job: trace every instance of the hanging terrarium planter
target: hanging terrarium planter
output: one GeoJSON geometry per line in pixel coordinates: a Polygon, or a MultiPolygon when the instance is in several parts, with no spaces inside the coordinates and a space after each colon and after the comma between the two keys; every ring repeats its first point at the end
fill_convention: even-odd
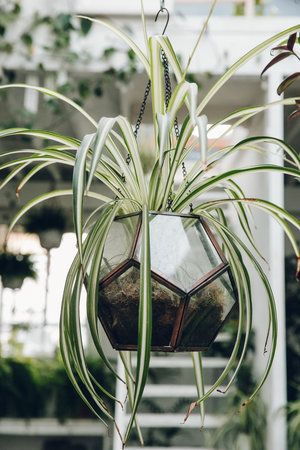
{"type": "MultiPolygon", "coordinates": [[[[195,215],[150,212],[149,217],[152,290],[152,350],[166,352],[203,350],[209,347],[235,304],[236,294],[233,280],[228,263],[206,222],[195,215]]],[[[138,345],[138,316],[140,296],[141,228],[141,214],[131,214],[115,218],[106,241],[100,275],[99,296],[99,317],[113,347],[119,350],[136,350],[138,345]]]]}
{"type": "Polygon", "coordinates": [[[31,255],[16,254],[5,251],[0,253],[0,273],[2,285],[4,288],[8,288],[14,290],[20,289],[22,287],[23,283],[26,278],[31,278],[35,279],[37,275],[35,270],[34,265],[31,259],[31,255]]]}
{"type": "Polygon", "coordinates": [[[57,248],[60,246],[62,237],[66,229],[67,220],[64,211],[60,208],[56,206],[46,206],[32,211],[27,217],[24,225],[25,229],[29,233],[34,233],[38,235],[41,246],[49,252],[52,248],[57,248]]]}

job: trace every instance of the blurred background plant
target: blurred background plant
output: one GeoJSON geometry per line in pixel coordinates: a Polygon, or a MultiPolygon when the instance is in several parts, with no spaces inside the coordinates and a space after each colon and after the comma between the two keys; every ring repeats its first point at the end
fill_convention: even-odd
{"type": "MultiPolygon", "coordinates": [[[[2,62],[0,69],[0,75],[2,83],[10,83],[15,81],[16,73],[5,66],[5,55],[12,54],[21,54],[30,60],[32,56],[40,51],[43,51],[43,58],[50,57],[58,62],[58,67],[67,67],[67,70],[58,70],[56,80],[55,89],[59,92],[70,97],[77,103],[83,106],[88,99],[94,96],[101,97],[105,88],[105,84],[115,81],[127,84],[131,76],[137,72],[138,68],[136,57],[133,51],[110,46],[99,54],[93,55],[85,51],[75,51],[72,47],[72,37],[77,35],[83,37],[89,35],[93,23],[85,19],[79,19],[70,13],[64,12],[55,12],[51,15],[44,15],[35,11],[20,35],[10,32],[16,28],[16,24],[22,12],[22,3],[18,1],[6,1],[0,0],[0,34],[1,38],[0,51],[0,58],[2,62]],[[108,67],[92,80],[88,79],[83,75],[78,77],[72,76],[72,67],[80,62],[85,64],[94,61],[102,62],[108,67]],[[123,64],[117,68],[112,62],[117,55],[122,56],[123,64]],[[41,42],[38,32],[42,29],[48,38],[41,42]]],[[[43,102],[58,115],[64,113],[56,100],[47,98],[43,102]]],[[[24,127],[24,117],[28,118],[28,126],[34,122],[28,110],[18,111],[19,120],[24,127]]],[[[18,118],[15,113],[11,115],[10,122],[15,118],[15,123],[1,123],[1,127],[17,126],[18,118]]],[[[37,63],[35,69],[40,75],[44,73],[43,63],[37,63]]],[[[2,97],[6,95],[1,93],[2,97]]]]}
{"type": "Polygon", "coordinates": [[[258,395],[249,403],[247,403],[247,398],[250,394],[256,382],[253,373],[252,364],[249,362],[242,367],[239,378],[236,382],[232,395],[228,396],[227,407],[227,421],[218,431],[215,437],[212,438],[212,444],[218,448],[229,450],[264,450],[266,439],[266,427],[267,423],[266,416],[266,407],[260,395],[258,395]]]}
{"type": "Polygon", "coordinates": [[[288,256],[286,259],[285,269],[286,267],[286,318],[287,340],[287,369],[288,391],[288,398],[289,402],[287,406],[288,432],[289,446],[289,450],[298,450],[300,447],[300,363],[300,344],[299,340],[300,330],[300,315],[299,292],[299,284],[295,279],[293,267],[294,259],[292,256],[288,256]]]}
{"type": "Polygon", "coordinates": [[[12,252],[2,251],[0,254],[0,274],[3,287],[7,287],[12,289],[16,289],[21,287],[25,278],[31,278],[35,279],[37,275],[34,268],[34,264],[31,258],[31,255],[25,255],[10,253],[12,252]]]}
{"type": "MultiPolygon", "coordinates": [[[[57,356],[53,359],[38,359],[30,358],[19,355],[1,358],[0,363],[0,394],[1,400],[0,417],[30,418],[49,417],[54,417],[60,420],[64,420],[68,418],[90,418],[93,416],[78,395],[69,381],[60,358],[57,356]]],[[[112,383],[112,379],[109,375],[107,369],[98,361],[91,359],[90,361],[92,373],[97,373],[106,385],[108,389],[113,389],[112,383]]]]}
{"type": "Polygon", "coordinates": [[[288,434],[289,450],[298,450],[300,447],[300,399],[289,403],[286,410],[287,411],[288,425],[288,434]]]}

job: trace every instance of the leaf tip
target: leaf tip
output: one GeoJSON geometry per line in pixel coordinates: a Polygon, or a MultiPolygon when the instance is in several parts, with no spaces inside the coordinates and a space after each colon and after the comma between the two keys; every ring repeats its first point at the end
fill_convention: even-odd
{"type": "Polygon", "coordinates": [[[183,425],[187,421],[190,415],[197,405],[197,402],[192,402],[189,406],[185,417],[183,421],[183,425]]]}

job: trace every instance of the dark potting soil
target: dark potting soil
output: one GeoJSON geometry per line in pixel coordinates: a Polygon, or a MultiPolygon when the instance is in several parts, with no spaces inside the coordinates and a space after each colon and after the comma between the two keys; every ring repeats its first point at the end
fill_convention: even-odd
{"type": "MultiPolygon", "coordinates": [[[[105,287],[101,287],[99,293],[99,314],[111,333],[116,343],[123,346],[128,345],[137,346],[139,296],[140,286],[140,273],[137,268],[133,267],[105,287]]],[[[221,281],[218,279],[194,295],[190,300],[184,319],[184,325],[181,342],[187,347],[207,347],[216,334],[222,323],[223,311],[226,306],[226,292],[223,287],[221,281]]],[[[152,339],[152,345],[158,347],[169,346],[181,297],[156,281],[152,279],[152,318],[153,322],[152,339]]]]}
{"type": "Polygon", "coordinates": [[[190,300],[184,319],[184,326],[181,341],[183,345],[194,347],[208,347],[211,343],[223,322],[223,312],[227,302],[227,292],[223,287],[220,280],[217,279],[200,291],[197,292],[190,300]]]}
{"type": "MultiPolygon", "coordinates": [[[[137,345],[138,321],[138,314],[140,286],[140,271],[133,267],[104,288],[100,288],[99,309],[99,314],[110,329],[116,343],[124,345],[137,345]]],[[[168,346],[170,341],[180,301],[180,297],[154,280],[152,280],[152,318],[153,322],[152,337],[152,346],[168,346]]]]}

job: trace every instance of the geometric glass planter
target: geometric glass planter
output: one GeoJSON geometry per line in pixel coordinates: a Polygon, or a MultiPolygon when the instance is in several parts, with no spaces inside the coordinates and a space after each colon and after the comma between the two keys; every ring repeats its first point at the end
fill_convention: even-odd
{"type": "MultiPolygon", "coordinates": [[[[187,214],[149,212],[152,291],[152,321],[153,325],[152,336],[152,350],[170,352],[206,350],[214,340],[235,304],[237,298],[235,286],[228,263],[218,244],[206,222],[198,216],[187,214]]],[[[137,350],[139,294],[140,286],[141,229],[142,218],[140,212],[117,217],[112,225],[106,241],[100,273],[98,315],[104,329],[113,347],[118,350],[137,350]]]]}

